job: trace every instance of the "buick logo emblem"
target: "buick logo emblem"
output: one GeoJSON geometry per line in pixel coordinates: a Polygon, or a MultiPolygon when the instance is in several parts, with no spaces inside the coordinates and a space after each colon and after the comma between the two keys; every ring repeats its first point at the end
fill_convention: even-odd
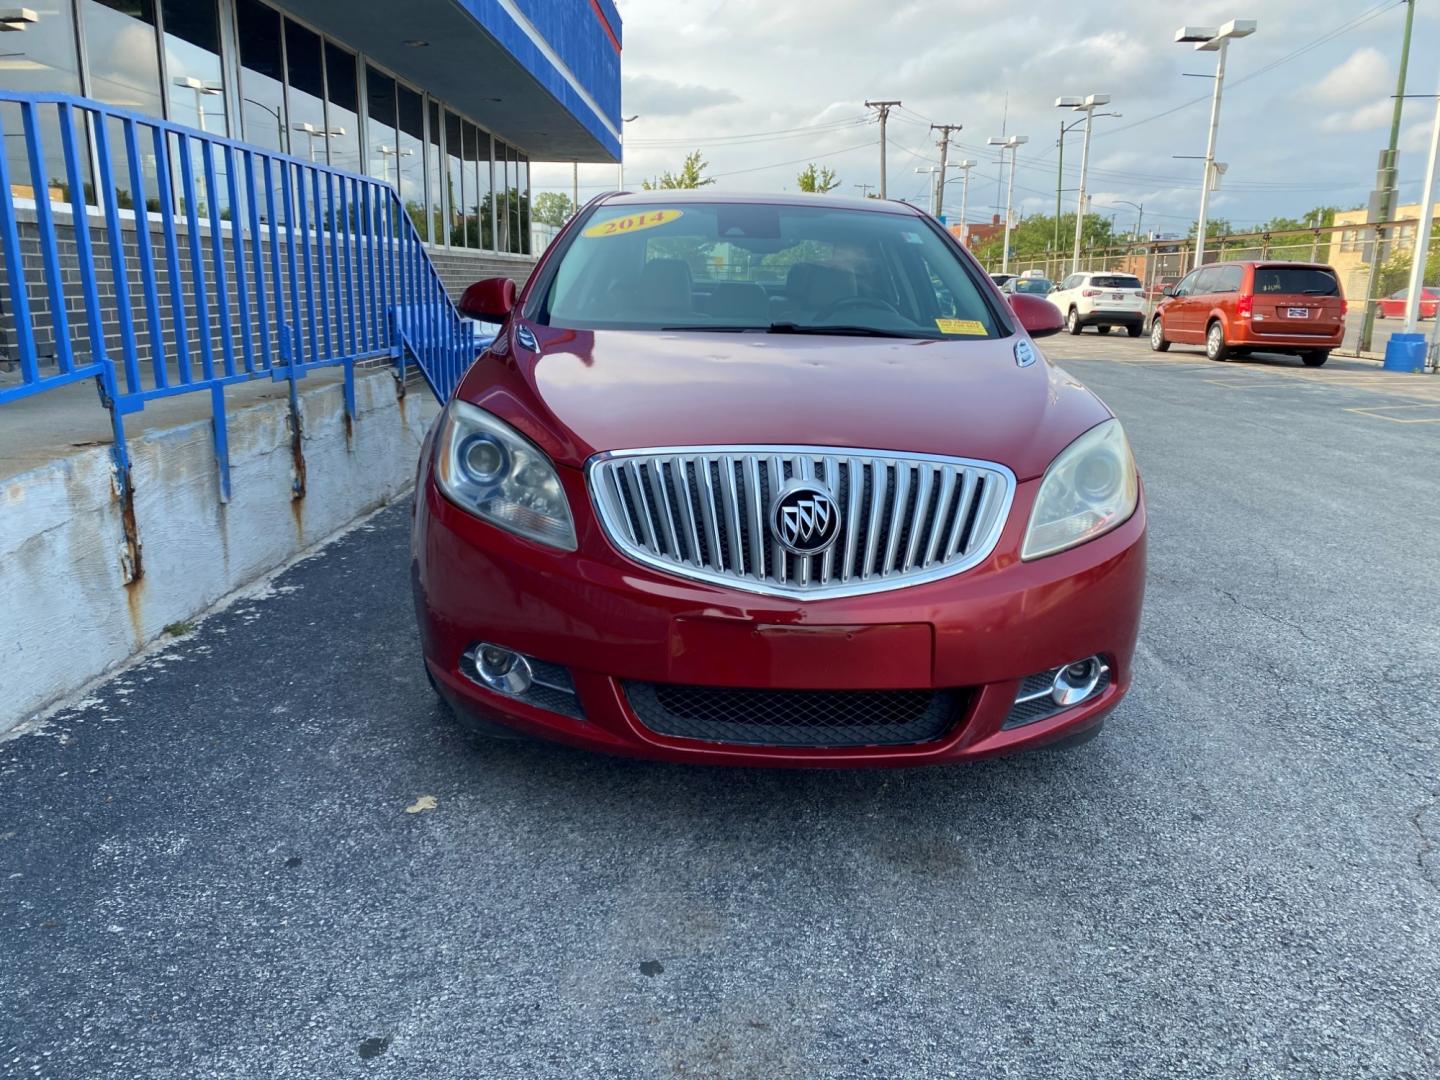
{"type": "Polygon", "coordinates": [[[793,481],[783,488],[772,504],[770,522],[773,535],[781,547],[795,555],[806,556],[821,554],[836,541],[840,528],[840,515],[834,500],[826,489],[811,481],[793,481]]]}

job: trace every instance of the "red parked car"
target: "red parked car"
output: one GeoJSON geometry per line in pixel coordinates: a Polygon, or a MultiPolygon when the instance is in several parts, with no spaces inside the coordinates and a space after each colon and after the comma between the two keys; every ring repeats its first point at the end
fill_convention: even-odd
{"type": "Polygon", "coordinates": [[[1164,298],[1150,317],[1150,346],[1156,351],[1167,351],[1172,343],[1203,345],[1208,358],[1218,361],[1259,352],[1299,355],[1306,366],[1320,367],[1343,340],[1347,307],[1336,273],[1331,267],[1317,264],[1249,261],[1213,264],[1198,268],[1164,291],[1164,298]]]}
{"type": "MultiPolygon", "coordinates": [[[[1409,289],[1404,288],[1379,301],[1379,313],[1382,318],[1404,318],[1409,289]]],[[[1425,286],[1421,289],[1418,307],[1420,319],[1434,319],[1440,304],[1440,289],[1425,286]]]]}
{"type": "Polygon", "coordinates": [[[527,732],[595,750],[664,760],[756,765],[905,765],[966,760],[1090,735],[1128,689],[1145,577],[1145,512],[1134,462],[1122,428],[1098,397],[1040,356],[1031,338],[1059,331],[1059,313],[1041,297],[1003,298],[972,257],[931,218],[899,203],[820,196],[752,198],[672,192],[604,196],[588,205],[551,245],[520,295],[506,278],[474,284],[460,305],[467,314],[505,323],[499,338],[471,367],[425,441],[414,507],[413,578],[425,663],[436,690],[477,729],[527,732]]]}

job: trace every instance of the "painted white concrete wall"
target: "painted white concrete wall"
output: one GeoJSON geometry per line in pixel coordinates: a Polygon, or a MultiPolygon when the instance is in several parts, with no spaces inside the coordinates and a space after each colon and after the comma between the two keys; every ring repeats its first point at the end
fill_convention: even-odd
{"type": "Polygon", "coordinates": [[[7,479],[0,490],[0,733],[14,727],[141,650],[169,625],[185,621],[368,512],[404,494],[414,479],[419,445],[438,407],[423,388],[398,399],[394,377],[386,370],[356,373],[357,416],[348,433],[340,385],[301,390],[301,406],[306,485],[304,499],[292,498],[294,467],[287,401],[266,401],[230,413],[231,502],[221,503],[209,420],[153,430],[130,439],[136,520],[143,575],[127,585],[122,513],[107,447],[88,449],[7,479]]]}

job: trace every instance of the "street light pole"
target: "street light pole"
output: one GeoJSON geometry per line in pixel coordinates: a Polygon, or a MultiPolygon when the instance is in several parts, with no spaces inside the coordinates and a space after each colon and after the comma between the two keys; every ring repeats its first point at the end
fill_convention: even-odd
{"type": "MultiPolygon", "coordinates": [[[[1440,97],[1438,97],[1427,166],[1419,207],[1419,220],[1405,309],[1405,333],[1415,333],[1420,315],[1420,304],[1425,283],[1424,278],[1433,219],[1432,207],[1437,176],[1437,164],[1440,160],[1440,97]]],[[[1437,323],[1440,323],[1440,313],[1437,313],[1437,323]]]]}
{"type": "Polygon", "coordinates": [[[1011,166],[1007,191],[1005,228],[1003,242],[1001,273],[1008,272],[1008,261],[1010,250],[1010,242],[1013,225],[1013,196],[1018,146],[1028,142],[1028,137],[1014,135],[1006,137],[989,137],[987,144],[1001,147],[1002,159],[1005,148],[1011,151],[1011,166]]]}
{"type": "Polygon", "coordinates": [[[1219,28],[1184,26],[1177,30],[1174,39],[1176,43],[1195,43],[1195,50],[1219,52],[1214,80],[1211,111],[1198,218],[1194,267],[1203,266],[1209,200],[1216,170],[1214,158],[1229,40],[1249,36],[1258,28],[1256,20],[1231,20],[1219,28]]]}
{"type": "Polygon", "coordinates": [[[1072,259],[1072,273],[1079,273],[1080,253],[1083,231],[1089,151],[1095,109],[1110,102],[1111,96],[1091,94],[1082,99],[1077,97],[1058,97],[1055,102],[1056,107],[1067,108],[1084,113],[1084,134],[1079,186],[1078,209],[1072,259]]]}
{"type": "Polygon", "coordinates": [[[621,139],[620,140],[621,144],[618,165],[619,172],[618,177],[619,182],[618,187],[623,191],[625,187],[624,176],[624,125],[639,119],[639,114],[627,117],[622,117],[621,139]]]}
{"type": "Polygon", "coordinates": [[[960,211],[961,239],[963,244],[968,236],[968,225],[966,216],[968,203],[968,189],[970,181],[970,170],[979,163],[975,161],[966,159],[958,163],[955,167],[961,171],[963,175],[961,207],[960,211]]]}

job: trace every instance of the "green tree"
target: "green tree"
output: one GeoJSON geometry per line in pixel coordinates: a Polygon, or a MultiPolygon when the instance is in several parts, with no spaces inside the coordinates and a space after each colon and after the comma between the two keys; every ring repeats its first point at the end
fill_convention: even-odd
{"type": "Polygon", "coordinates": [[[797,183],[800,191],[808,193],[826,193],[839,187],[841,183],[835,171],[828,166],[817,168],[816,164],[812,162],[797,177],[797,183]]]}
{"type": "Polygon", "coordinates": [[[668,170],[655,182],[645,181],[642,186],[645,190],[694,189],[714,184],[715,180],[704,175],[709,166],[701,155],[701,151],[697,149],[686,157],[678,174],[673,174],[668,170]]]}
{"type": "Polygon", "coordinates": [[[543,191],[534,195],[533,218],[540,223],[556,227],[563,226],[576,209],[570,197],[562,192],[543,191]]]}
{"type": "MultiPolygon", "coordinates": [[[[1395,252],[1389,260],[1381,265],[1376,275],[1376,296],[1385,297],[1408,287],[1414,253],[1413,248],[1404,248],[1395,252]]],[[[1428,249],[1423,281],[1426,286],[1440,286],[1440,236],[1433,230],[1428,249]]]]}
{"type": "MultiPolygon", "coordinates": [[[[1058,232],[1062,242],[1059,251],[1055,251],[1056,220],[1053,215],[1039,214],[1019,220],[1011,230],[1011,261],[1037,261],[1049,256],[1062,258],[1062,265],[1067,265],[1074,239],[1076,219],[1074,212],[1061,215],[1058,232]]],[[[1114,249],[1118,253],[1122,242],[1114,235],[1110,218],[1099,214],[1086,214],[1082,229],[1081,252],[1114,249]]],[[[1002,229],[993,237],[974,248],[974,254],[987,268],[996,269],[1002,264],[1004,237],[1002,229]]]]}

